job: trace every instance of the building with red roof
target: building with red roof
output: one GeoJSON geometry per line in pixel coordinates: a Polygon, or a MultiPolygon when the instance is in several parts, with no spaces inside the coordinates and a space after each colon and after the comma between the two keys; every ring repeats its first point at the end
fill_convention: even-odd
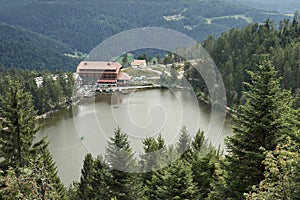
{"type": "Polygon", "coordinates": [[[77,74],[82,78],[83,84],[90,84],[97,83],[101,85],[112,86],[116,86],[120,81],[120,84],[128,84],[129,80],[129,76],[125,73],[121,72],[122,66],[119,62],[103,61],[82,61],[77,67],[77,74]]]}

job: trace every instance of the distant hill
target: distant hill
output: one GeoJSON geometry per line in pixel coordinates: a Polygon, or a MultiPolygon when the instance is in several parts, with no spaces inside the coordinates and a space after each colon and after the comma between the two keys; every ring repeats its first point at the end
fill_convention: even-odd
{"type": "Polygon", "coordinates": [[[285,17],[280,14],[272,13],[267,13],[259,9],[255,9],[245,6],[241,3],[236,3],[225,0],[141,0],[90,0],[86,1],[78,0],[27,0],[23,1],[19,0],[2,0],[3,5],[0,9],[0,20],[8,24],[19,25],[33,31],[50,37],[63,42],[69,45],[74,49],[87,53],[98,44],[107,38],[122,31],[134,28],[152,26],[170,28],[187,34],[197,40],[201,41],[205,39],[210,35],[218,36],[223,32],[228,30],[233,27],[238,27],[245,26],[252,22],[262,22],[268,18],[279,21],[285,17]]]}
{"type": "MultiPolygon", "coordinates": [[[[299,0],[283,0],[285,1],[279,0],[238,0],[240,2],[255,8],[263,9],[267,10],[271,10],[276,11],[282,14],[292,13],[296,11],[296,10],[300,11],[300,4],[299,0]]],[[[237,0],[231,0],[236,2],[237,0]]]]}
{"type": "Polygon", "coordinates": [[[0,22],[0,67],[10,68],[13,67],[23,69],[29,69],[31,70],[44,68],[50,70],[71,70],[73,71],[77,64],[79,60],[65,56],[64,54],[68,54],[73,53],[73,50],[67,45],[63,43],[42,35],[32,32],[20,27],[13,26],[0,22]]]}

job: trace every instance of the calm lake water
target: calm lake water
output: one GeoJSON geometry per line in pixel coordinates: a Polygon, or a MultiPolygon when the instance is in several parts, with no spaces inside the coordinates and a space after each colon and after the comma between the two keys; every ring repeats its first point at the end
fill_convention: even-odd
{"type": "Polygon", "coordinates": [[[142,140],[148,136],[156,137],[160,132],[167,144],[176,144],[179,132],[183,125],[185,125],[193,137],[198,129],[204,130],[209,141],[213,144],[223,146],[224,138],[232,133],[228,120],[226,120],[224,126],[218,127],[222,122],[222,117],[215,117],[211,121],[211,107],[205,104],[198,103],[192,92],[181,90],[153,89],[151,90],[143,90],[132,92],[125,94],[97,95],[96,98],[85,98],[76,106],[66,109],[61,110],[45,120],[42,128],[38,134],[37,139],[47,136],[50,143],[49,148],[57,164],[59,174],[64,184],[68,185],[75,180],[79,179],[84,157],[88,152],[95,156],[105,153],[105,147],[109,138],[113,136],[114,129],[118,126],[127,133],[133,149],[137,154],[142,152],[142,140]],[[207,133],[210,128],[209,135],[207,133]]]}

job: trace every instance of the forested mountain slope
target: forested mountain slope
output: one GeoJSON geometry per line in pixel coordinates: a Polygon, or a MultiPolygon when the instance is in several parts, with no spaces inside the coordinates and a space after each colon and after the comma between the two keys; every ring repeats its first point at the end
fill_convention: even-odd
{"type": "Polygon", "coordinates": [[[51,37],[68,44],[73,48],[83,52],[88,52],[103,40],[119,32],[137,27],[154,26],[170,28],[187,34],[197,40],[203,40],[210,35],[218,36],[223,32],[233,27],[238,27],[245,26],[251,22],[261,22],[268,18],[277,20],[284,17],[273,13],[267,14],[260,10],[258,10],[232,2],[221,0],[199,0],[180,1],[168,0],[164,1],[154,0],[132,0],[128,1],[114,0],[91,0],[87,1],[71,0],[45,0],[25,1],[13,0],[11,1],[3,0],[3,6],[0,13],[0,19],[6,23],[11,24],[19,25],[31,30],[51,37]]]}
{"type": "Polygon", "coordinates": [[[27,30],[21,27],[12,26],[4,23],[0,22],[0,67],[10,68],[12,67],[24,69],[37,69],[44,68],[50,70],[70,70],[74,71],[76,64],[79,60],[65,56],[64,54],[69,53],[73,53],[73,50],[67,45],[43,35],[38,34],[27,30]]]}
{"type": "MultiPolygon", "coordinates": [[[[256,8],[264,9],[277,11],[284,14],[289,12],[293,12],[296,10],[300,10],[300,5],[298,0],[287,0],[283,1],[277,0],[263,0],[265,1],[257,0],[238,0],[240,2],[250,6],[256,8]]],[[[232,0],[232,1],[236,1],[237,0],[232,0]]]]}
{"type": "Polygon", "coordinates": [[[249,82],[250,77],[247,73],[247,70],[256,71],[259,63],[266,58],[271,60],[276,69],[279,73],[278,75],[282,77],[281,83],[283,88],[290,89],[296,94],[300,95],[300,61],[300,26],[298,14],[296,14],[293,20],[283,20],[279,25],[279,29],[275,29],[275,24],[268,20],[263,24],[253,24],[241,29],[233,29],[228,32],[224,32],[219,38],[215,39],[211,37],[204,41],[204,47],[210,54],[221,72],[227,92],[227,98],[229,105],[240,104],[243,100],[242,91],[248,89],[243,87],[243,82],[249,82]]]}

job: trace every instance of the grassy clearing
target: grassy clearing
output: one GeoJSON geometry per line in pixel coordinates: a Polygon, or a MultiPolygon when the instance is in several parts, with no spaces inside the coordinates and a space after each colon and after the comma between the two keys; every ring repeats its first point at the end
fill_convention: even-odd
{"type": "Polygon", "coordinates": [[[156,70],[162,72],[163,72],[167,69],[166,68],[159,65],[151,67],[151,69],[156,70]]]}
{"type": "Polygon", "coordinates": [[[123,70],[125,72],[131,76],[134,77],[138,77],[142,76],[149,77],[159,77],[159,74],[156,72],[145,69],[137,69],[131,68],[127,68],[123,70]]]}
{"type": "Polygon", "coordinates": [[[253,19],[250,17],[248,17],[244,15],[230,15],[226,16],[216,17],[211,18],[207,18],[206,20],[207,24],[211,24],[213,20],[220,19],[226,19],[230,18],[239,19],[239,18],[244,20],[248,23],[253,23],[253,19]]]}

